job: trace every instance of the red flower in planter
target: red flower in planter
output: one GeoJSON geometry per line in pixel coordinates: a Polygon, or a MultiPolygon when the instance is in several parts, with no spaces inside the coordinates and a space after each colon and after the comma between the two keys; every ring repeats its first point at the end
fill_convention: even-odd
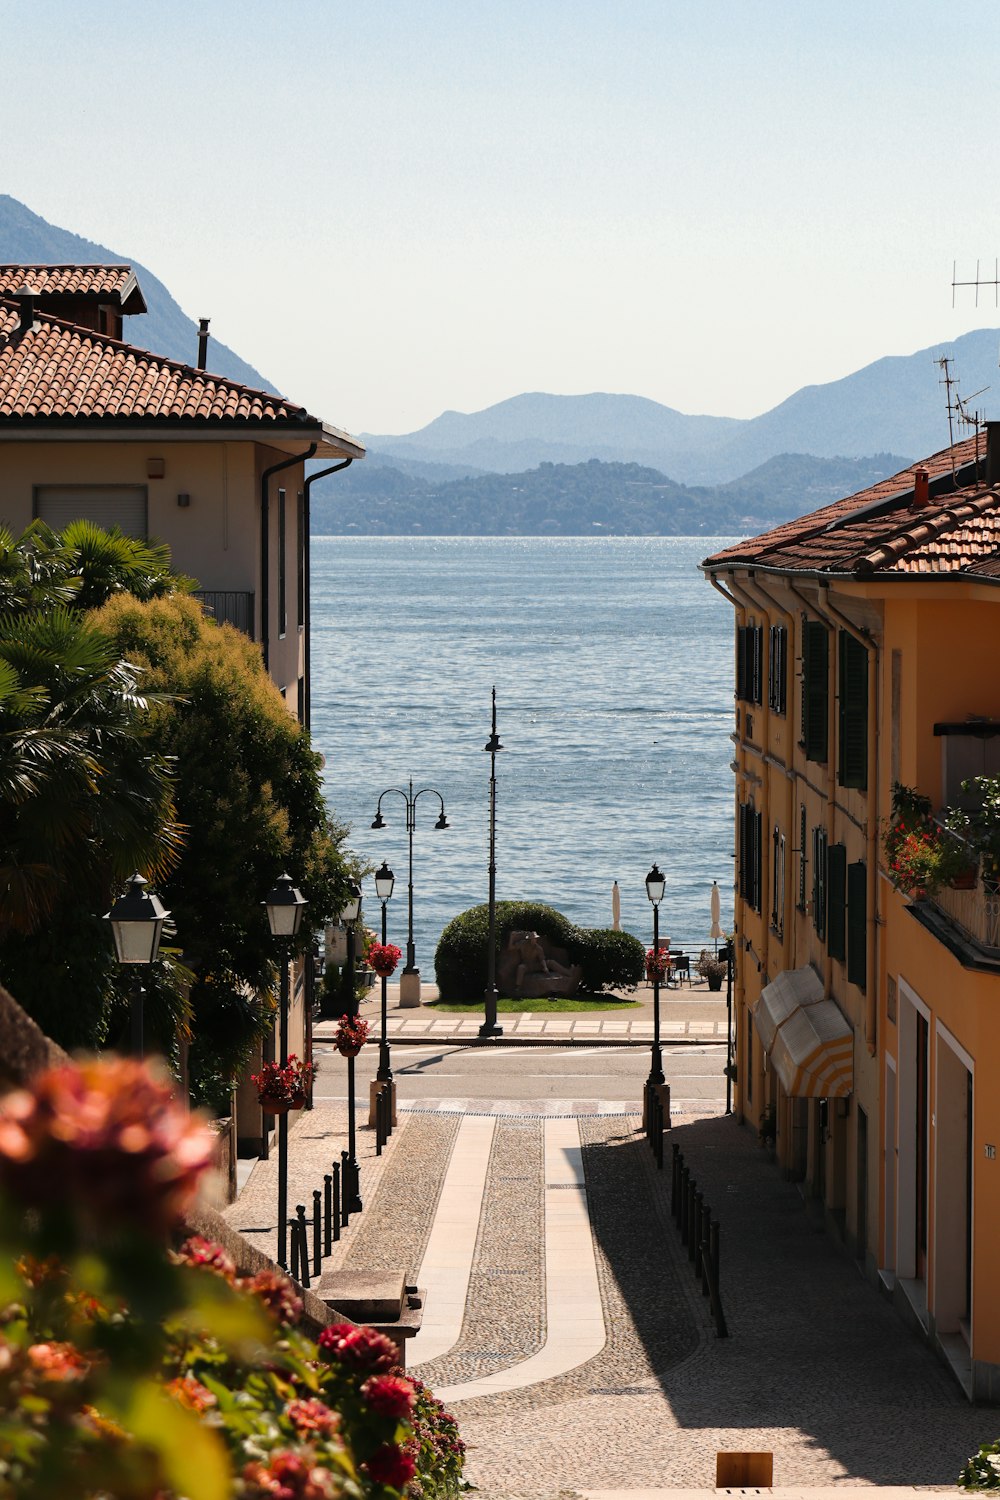
{"type": "Polygon", "coordinates": [[[362,1386],[362,1394],[368,1406],[380,1415],[399,1420],[408,1418],[414,1407],[414,1390],[410,1381],[403,1377],[387,1374],[371,1376],[362,1386]]]}
{"type": "Polygon", "coordinates": [[[334,1039],[335,1046],[342,1056],[355,1057],[359,1054],[369,1034],[369,1023],[359,1017],[351,1017],[344,1015],[340,1020],[334,1039]]]}
{"type": "Polygon", "coordinates": [[[370,947],[367,956],[367,961],[374,970],[376,974],[383,978],[389,978],[395,970],[402,955],[400,947],[392,944],[373,943],[370,947]]]}
{"type": "Polygon", "coordinates": [[[291,1054],[284,1066],[276,1062],[265,1063],[259,1075],[251,1075],[251,1082],[257,1087],[260,1106],[269,1113],[282,1113],[303,1108],[306,1102],[309,1085],[314,1075],[314,1064],[300,1061],[296,1054],[291,1054]]]}
{"type": "Polygon", "coordinates": [[[398,1363],[398,1351],[390,1339],[368,1326],[348,1324],[333,1324],[322,1330],[318,1340],[318,1348],[327,1363],[341,1365],[350,1370],[385,1374],[398,1363]]]}
{"type": "Polygon", "coordinates": [[[651,983],[658,978],[661,982],[667,977],[670,967],[670,961],[669,948],[661,945],[658,951],[652,948],[648,949],[646,955],[646,972],[647,978],[651,983]]]}

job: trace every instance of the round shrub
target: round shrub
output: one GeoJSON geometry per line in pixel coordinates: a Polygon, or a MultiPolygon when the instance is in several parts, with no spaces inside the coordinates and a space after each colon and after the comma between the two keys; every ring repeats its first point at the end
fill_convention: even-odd
{"type": "MultiPolygon", "coordinates": [[[[620,988],[633,989],[642,977],[645,950],[639,940],[626,933],[577,927],[554,908],[535,902],[500,901],[496,903],[496,950],[498,959],[511,930],[532,930],[567,951],[569,962],[583,967],[582,992],[593,993],[620,988]]],[[[435,974],[441,1000],[452,1002],[477,1000],[484,992],[488,976],[487,950],[489,927],[489,906],[483,903],[458,915],[443,929],[435,955],[435,974]]]]}

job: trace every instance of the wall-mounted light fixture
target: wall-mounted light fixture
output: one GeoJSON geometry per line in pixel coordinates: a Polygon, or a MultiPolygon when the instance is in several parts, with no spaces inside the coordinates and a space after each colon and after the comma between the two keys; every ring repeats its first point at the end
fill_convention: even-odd
{"type": "Polygon", "coordinates": [[[148,457],[146,461],[146,467],[147,477],[151,479],[156,479],[163,478],[165,473],[165,460],[161,457],[148,457]]]}
{"type": "Polygon", "coordinates": [[[190,506],[191,502],[191,497],[189,493],[179,493],[177,496],[177,505],[181,508],[186,508],[190,506]]]}

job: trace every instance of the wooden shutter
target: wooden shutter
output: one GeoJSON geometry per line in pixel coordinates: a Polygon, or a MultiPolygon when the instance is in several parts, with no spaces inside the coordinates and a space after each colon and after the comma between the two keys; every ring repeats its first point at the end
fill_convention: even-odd
{"type": "Polygon", "coordinates": [[[839,640],[839,757],[838,777],[841,785],[865,790],[867,785],[868,739],[868,653],[864,646],[846,631],[841,629],[839,640]]]}
{"type": "Polygon", "coordinates": [[[807,759],[826,764],[828,752],[829,641],[827,628],[820,622],[807,620],[804,624],[803,637],[803,743],[807,759]]]}
{"type": "Polygon", "coordinates": [[[747,698],[747,678],[746,674],[747,654],[747,648],[746,644],[748,631],[746,626],[737,626],[736,653],[736,698],[745,702],[747,698]]]}
{"type": "Polygon", "coordinates": [[[866,986],[867,938],[867,873],[865,863],[860,861],[849,866],[847,872],[847,979],[863,991],[866,986]]]}
{"type": "Polygon", "coordinates": [[[762,688],[763,684],[763,626],[755,626],[750,629],[750,642],[752,654],[751,677],[751,701],[758,705],[762,704],[763,698],[762,688]]]}
{"type": "Polygon", "coordinates": [[[769,708],[783,716],[786,711],[786,671],[787,649],[787,629],[782,626],[772,626],[769,635],[769,708]]]}
{"type": "Polygon", "coordinates": [[[762,909],[762,812],[752,813],[753,827],[754,861],[753,866],[753,907],[759,913],[762,909]]]}
{"type": "Polygon", "coordinates": [[[827,853],[827,949],[831,957],[843,960],[846,954],[846,891],[847,869],[846,847],[842,844],[829,845],[827,853]]]}
{"type": "Polygon", "coordinates": [[[826,924],[826,895],[827,849],[825,830],[817,826],[813,830],[813,921],[816,932],[820,939],[825,938],[826,924]]]}

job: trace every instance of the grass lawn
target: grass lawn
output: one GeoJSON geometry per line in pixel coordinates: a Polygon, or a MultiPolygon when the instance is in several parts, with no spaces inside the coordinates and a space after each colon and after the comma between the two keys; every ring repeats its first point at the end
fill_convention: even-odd
{"type": "MultiPolygon", "coordinates": [[[[599,995],[593,999],[571,998],[559,998],[551,1000],[545,998],[516,1000],[502,998],[498,1000],[497,1007],[498,1014],[531,1013],[622,1011],[643,1008],[638,1002],[599,995]]],[[[481,999],[476,1001],[460,1002],[430,1001],[425,1007],[444,1013],[476,1014],[484,1012],[484,1003],[481,999]]]]}

